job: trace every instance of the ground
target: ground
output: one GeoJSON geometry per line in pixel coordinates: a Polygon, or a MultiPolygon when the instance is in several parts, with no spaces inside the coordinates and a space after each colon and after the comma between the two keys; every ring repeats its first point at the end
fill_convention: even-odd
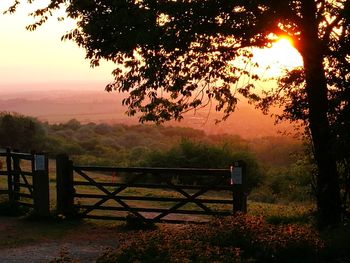
{"type": "Polygon", "coordinates": [[[5,263],[17,262],[26,263],[36,263],[47,262],[59,257],[64,251],[68,252],[69,257],[79,262],[94,262],[107,249],[117,246],[119,242],[126,238],[131,233],[123,228],[121,223],[92,222],[86,221],[49,222],[45,221],[37,222],[11,217],[0,217],[0,262],[5,263]]]}

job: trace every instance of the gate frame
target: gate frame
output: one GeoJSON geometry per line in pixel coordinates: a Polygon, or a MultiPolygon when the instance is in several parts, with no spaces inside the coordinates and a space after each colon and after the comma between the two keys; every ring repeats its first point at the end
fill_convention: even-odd
{"type": "MultiPolygon", "coordinates": [[[[192,202],[203,209],[202,214],[213,215],[231,215],[240,212],[246,213],[247,209],[247,199],[245,179],[246,167],[244,161],[237,161],[233,162],[232,167],[242,167],[242,184],[236,184],[232,183],[225,186],[205,186],[175,185],[169,182],[165,185],[159,184],[133,184],[133,178],[125,183],[98,183],[83,172],[85,171],[108,172],[158,173],[168,171],[172,172],[181,171],[194,174],[203,172],[211,173],[219,175],[225,173],[228,180],[232,174],[232,169],[209,169],[163,168],[129,168],[107,167],[79,166],[75,166],[67,154],[61,154],[56,157],[56,169],[57,175],[56,179],[57,185],[57,213],[67,217],[79,216],[83,218],[100,219],[107,219],[126,220],[126,217],[115,217],[86,215],[90,212],[100,207],[105,202],[112,199],[121,205],[120,209],[115,208],[109,210],[126,211],[141,219],[146,221],[176,223],[190,222],[183,220],[173,220],[161,219],[169,214],[177,213],[177,209],[187,203],[192,202]],[[132,208],[120,199],[130,200],[134,200],[132,196],[120,198],[116,195],[128,187],[157,188],[169,188],[182,194],[187,199],[183,200],[174,200],[178,203],[165,211],[159,211],[164,209],[132,208]],[[222,200],[222,203],[232,204],[232,212],[218,212],[212,211],[202,203],[201,199],[195,199],[211,189],[227,190],[232,192],[232,200],[222,200]],[[103,195],[97,195],[100,200],[93,205],[84,207],[74,204],[74,197],[89,197],[89,194],[76,194],[74,187],[76,185],[85,185],[94,186],[98,189],[103,192],[103,195]],[[145,217],[138,212],[147,212],[146,209],[150,212],[159,212],[160,214],[151,219],[145,217]],[[74,171],[88,181],[86,182],[74,182],[74,171]],[[190,194],[182,189],[198,189],[196,193],[190,194]],[[104,186],[117,186],[116,190],[112,191],[107,190],[104,186]],[[86,208],[81,215],[77,214],[78,208],[86,208]]],[[[137,200],[151,201],[150,198],[138,196],[137,200]]],[[[167,198],[157,197],[158,201],[166,201],[167,198]]],[[[182,210],[178,212],[185,214],[182,210]]]]}
{"type": "Polygon", "coordinates": [[[0,155],[6,157],[6,171],[2,175],[7,175],[7,192],[9,203],[13,206],[19,207],[20,206],[28,206],[32,208],[35,216],[42,217],[46,217],[50,216],[50,207],[49,186],[48,157],[46,153],[42,153],[38,154],[33,151],[30,153],[22,153],[16,150],[12,151],[10,148],[6,148],[6,152],[0,155]],[[26,172],[22,171],[20,163],[21,160],[26,160],[31,162],[31,172],[26,172]],[[30,204],[21,202],[21,197],[29,198],[33,200],[33,204],[30,204]],[[42,163],[42,167],[39,169],[36,162],[40,156],[42,163]],[[27,188],[30,194],[21,193],[21,187],[27,188]],[[32,176],[32,184],[29,183],[26,176],[32,176]],[[24,183],[20,182],[21,177],[24,183]]]}

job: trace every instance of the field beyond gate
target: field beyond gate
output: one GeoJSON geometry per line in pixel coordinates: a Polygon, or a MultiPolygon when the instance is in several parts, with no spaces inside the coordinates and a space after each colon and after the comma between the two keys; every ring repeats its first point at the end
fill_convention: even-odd
{"type": "Polygon", "coordinates": [[[77,212],[81,218],[123,220],[131,215],[145,221],[174,223],[207,221],[210,216],[222,216],[229,215],[236,211],[240,211],[245,209],[243,186],[231,184],[231,169],[190,169],[168,168],[128,168],[106,167],[75,166],[66,155],[57,157],[57,206],[60,213],[68,215],[77,212]]]}

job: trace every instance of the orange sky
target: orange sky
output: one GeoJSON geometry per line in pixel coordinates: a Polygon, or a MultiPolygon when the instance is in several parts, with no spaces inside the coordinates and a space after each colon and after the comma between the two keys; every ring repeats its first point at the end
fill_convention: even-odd
{"type": "MultiPolygon", "coordinates": [[[[77,47],[75,43],[68,41],[63,42],[59,39],[68,29],[72,27],[72,22],[59,22],[55,19],[53,19],[45,25],[34,32],[29,32],[24,28],[34,20],[26,15],[30,10],[28,5],[24,5],[14,15],[4,15],[0,14],[0,34],[1,38],[0,45],[0,88],[5,89],[7,84],[40,83],[66,83],[83,82],[97,82],[102,84],[102,88],[112,79],[111,72],[114,69],[112,64],[103,63],[100,67],[94,69],[90,68],[89,61],[85,59],[85,54],[84,50],[77,47]]],[[[11,0],[0,0],[0,8],[1,14],[10,5],[11,0]]]]}
{"type": "MultiPolygon", "coordinates": [[[[34,21],[27,15],[30,10],[30,5],[24,4],[14,15],[0,15],[0,33],[1,37],[0,46],[0,89],[6,89],[9,84],[23,88],[23,83],[45,83],[49,84],[62,83],[68,83],[70,87],[74,87],[74,83],[79,83],[83,82],[96,83],[96,89],[103,89],[105,85],[113,79],[111,73],[114,67],[112,63],[101,63],[101,66],[94,69],[90,68],[89,61],[85,59],[85,54],[84,50],[77,47],[75,43],[68,41],[63,42],[59,39],[66,31],[73,27],[73,21],[58,22],[56,19],[52,19],[47,23],[34,32],[25,31],[25,26],[34,21]]],[[[270,64],[271,68],[269,74],[274,75],[278,75],[282,68],[300,65],[301,59],[296,51],[292,49],[289,43],[284,41],[276,44],[275,48],[263,51],[259,50],[255,52],[258,63],[262,65],[263,71],[270,64]]],[[[0,9],[1,13],[9,6],[13,0],[0,0],[0,9]]],[[[41,3],[47,2],[47,0],[36,0],[41,3]]]]}

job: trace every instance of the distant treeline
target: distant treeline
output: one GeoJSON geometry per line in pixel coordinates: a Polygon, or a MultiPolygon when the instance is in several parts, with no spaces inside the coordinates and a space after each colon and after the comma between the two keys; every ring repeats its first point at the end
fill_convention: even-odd
{"type": "Polygon", "coordinates": [[[135,125],[131,126],[120,124],[113,125],[92,123],[82,124],[74,119],[62,124],[51,124],[38,121],[37,119],[16,114],[0,113],[0,147],[8,147],[25,151],[35,150],[48,152],[51,157],[61,153],[68,153],[76,163],[87,165],[140,166],[214,168],[227,168],[232,161],[240,159],[246,161],[248,165],[248,177],[249,184],[253,189],[251,197],[260,201],[276,202],[280,200],[297,201],[309,199],[312,167],[304,146],[300,141],[287,137],[266,137],[247,140],[235,135],[228,134],[208,135],[202,131],[191,128],[149,125],[135,125]]]}

